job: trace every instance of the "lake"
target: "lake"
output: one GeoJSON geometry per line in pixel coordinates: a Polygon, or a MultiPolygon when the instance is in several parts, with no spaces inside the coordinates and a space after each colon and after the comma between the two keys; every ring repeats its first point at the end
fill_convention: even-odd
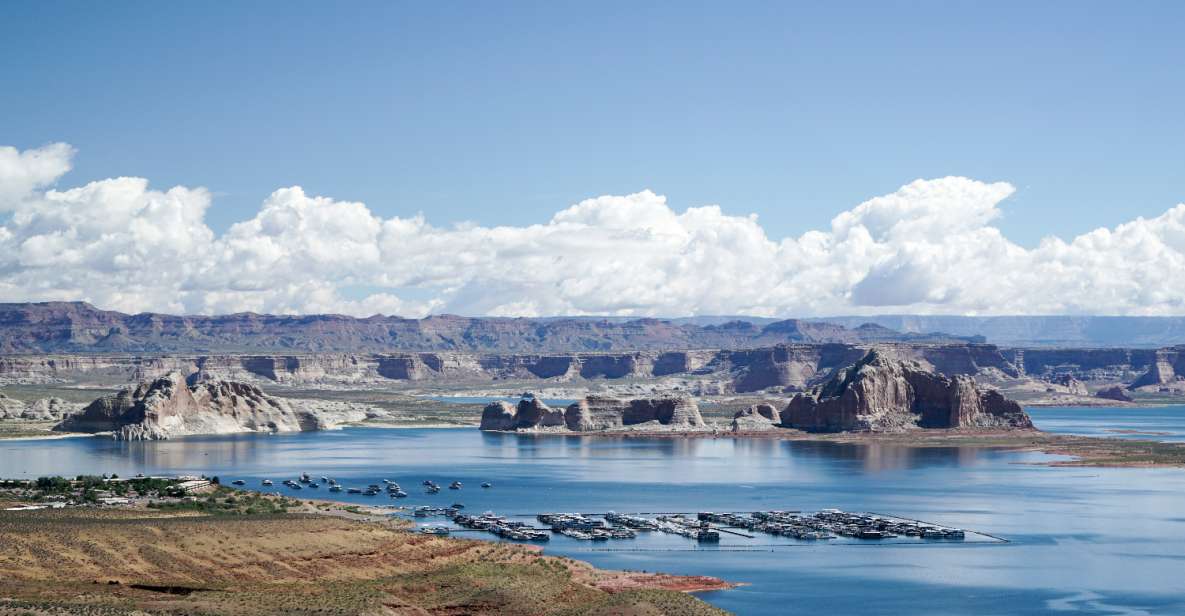
{"type": "MultiPolygon", "coordinates": [[[[469,513],[532,514],[542,511],[627,512],[737,511],[836,508],[894,514],[979,531],[1007,539],[1008,543],[877,542],[842,540],[815,544],[761,536],[751,540],[729,538],[712,547],[670,535],[594,544],[557,537],[545,546],[547,553],[569,555],[603,567],[713,575],[748,584],[738,589],[700,595],[707,601],[740,614],[832,613],[893,614],[1185,614],[1185,471],[1178,469],[1106,469],[1041,467],[1049,455],[956,448],[913,449],[894,446],[732,439],[660,439],[484,434],[474,429],[404,429],[354,428],[331,432],[189,438],[158,442],[123,443],[97,437],[44,441],[0,441],[0,477],[88,473],[205,474],[246,481],[255,489],[261,480],[293,478],[301,472],[334,477],[349,487],[395,479],[412,495],[401,500],[306,489],[295,495],[380,504],[443,506],[461,500],[469,513]],[[464,482],[464,489],[427,496],[419,486],[422,479],[464,482]]],[[[1085,430],[1128,420],[1131,409],[1087,409],[1077,425],[1065,410],[1035,409],[1034,417],[1040,426],[1085,430]]],[[[1175,430],[1180,429],[1184,413],[1155,420],[1175,430]]],[[[492,539],[482,532],[459,535],[492,539]]]]}
{"type": "Polygon", "coordinates": [[[1151,407],[1043,407],[1027,409],[1037,426],[1048,432],[1071,434],[1166,441],[1185,441],[1185,406],[1178,405],[1151,407]]]}

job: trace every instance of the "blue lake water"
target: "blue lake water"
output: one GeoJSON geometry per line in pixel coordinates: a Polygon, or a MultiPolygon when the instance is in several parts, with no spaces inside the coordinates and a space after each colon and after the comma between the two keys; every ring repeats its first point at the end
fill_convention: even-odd
{"type": "Polygon", "coordinates": [[[1185,441],[1185,406],[1173,405],[1153,407],[1044,407],[1027,409],[1037,426],[1043,430],[1056,433],[1167,441],[1185,441]]]}
{"type": "Polygon", "coordinates": [[[1185,614],[1185,470],[1058,468],[1033,464],[1049,459],[1046,455],[954,448],[917,449],[889,446],[732,439],[656,439],[484,434],[472,429],[398,429],[355,428],[338,431],[267,436],[197,437],[150,443],[121,443],[98,437],[46,441],[0,441],[0,476],[91,473],[202,473],[246,481],[255,489],[262,478],[293,478],[302,471],[334,477],[347,486],[363,486],[387,478],[400,482],[412,496],[401,500],[306,489],[294,494],[375,504],[444,505],[461,500],[469,513],[490,510],[503,514],[567,511],[675,512],[837,508],[895,514],[988,533],[1008,539],[1009,543],[832,542],[815,544],[768,538],[725,540],[711,547],[665,534],[635,540],[593,544],[555,537],[545,551],[575,557],[603,567],[713,575],[749,584],[738,589],[701,595],[706,600],[740,614],[830,613],[835,614],[1185,614]],[[419,485],[422,479],[464,482],[463,490],[424,495],[419,485]]]}

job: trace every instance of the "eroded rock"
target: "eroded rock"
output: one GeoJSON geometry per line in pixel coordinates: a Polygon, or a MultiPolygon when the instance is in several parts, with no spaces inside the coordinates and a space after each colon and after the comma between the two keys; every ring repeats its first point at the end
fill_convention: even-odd
{"type": "Polygon", "coordinates": [[[1096,397],[1111,400],[1123,402],[1134,402],[1133,398],[1120,386],[1113,386],[1101,390],[1096,393],[1096,397]]]}
{"type": "Polygon", "coordinates": [[[96,433],[109,431],[119,440],[156,440],[185,435],[299,431],[326,429],[344,422],[361,420],[367,416],[363,408],[350,405],[328,405],[323,409],[313,404],[270,396],[254,385],[229,381],[215,380],[188,384],[180,372],[174,372],[165,376],[96,400],[76,414],[68,417],[53,428],[57,431],[96,433]]]}
{"type": "Polygon", "coordinates": [[[735,432],[746,431],[760,431],[776,429],[777,425],[781,422],[780,413],[774,405],[767,403],[759,403],[737,412],[734,416],[731,425],[731,430],[735,432]]]}
{"type": "Polygon", "coordinates": [[[38,421],[56,421],[79,410],[82,405],[68,402],[56,397],[42,398],[28,404],[0,393],[0,419],[38,421]]]}
{"type": "Polygon", "coordinates": [[[840,370],[815,393],[796,395],[780,416],[783,426],[813,431],[897,431],[916,428],[1032,428],[1031,420],[1018,403],[993,390],[981,390],[972,378],[962,375],[950,378],[928,369],[916,361],[898,358],[875,348],[857,363],[840,370]]]}
{"type": "Polygon", "coordinates": [[[533,396],[525,397],[515,407],[501,400],[486,406],[482,413],[481,430],[523,430],[556,429],[582,432],[612,430],[651,423],[672,429],[687,428],[702,428],[706,426],[694,400],[687,396],[673,396],[627,400],[613,397],[589,396],[569,406],[564,410],[552,409],[533,396]]]}
{"type": "Polygon", "coordinates": [[[1089,392],[1085,384],[1070,374],[1063,374],[1054,379],[1054,383],[1065,388],[1068,394],[1081,396],[1088,396],[1089,392]]]}

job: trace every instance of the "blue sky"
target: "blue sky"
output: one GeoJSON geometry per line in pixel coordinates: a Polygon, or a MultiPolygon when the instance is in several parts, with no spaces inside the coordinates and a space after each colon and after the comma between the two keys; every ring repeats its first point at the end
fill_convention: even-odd
{"type": "Polygon", "coordinates": [[[66,184],[122,175],[146,176],[159,189],[177,184],[206,186],[216,195],[206,220],[216,232],[251,216],[272,189],[297,183],[311,193],[362,201],[383,217],[423,212],[437,225],[466,220],[488,225],[544,222],[556,211],[583,198],[653,189],[678,209],[717,202],[732,214],[756,213],[773,239],[824,227],[835,214],[915,179],[959,175],[1016,185],[996,224],[1014,241],[1029,247],[1045,234],[1070,235],[1162,212],[1185,197],[1185,46],[1180,45],[1185,3],[987,2],[766,3],[348,3],[77,3],[7,2],[0,5],[0,143],[23,149],[63,140],[79,149],[66,184]]]}
{"type": "Polygon", "coordinates": [[[0,301],[84,299],[106,308],[174,312],[342,312],[352,314],[642,315],[743,314],[784,317],[884,313],[999,314],[1185,314],[1185,278],[1164,275],[1185,269],[1185,197],[1185,2],[1023,2],[713,3],[674,2],[210,3],[0,2],[0,301]]]}

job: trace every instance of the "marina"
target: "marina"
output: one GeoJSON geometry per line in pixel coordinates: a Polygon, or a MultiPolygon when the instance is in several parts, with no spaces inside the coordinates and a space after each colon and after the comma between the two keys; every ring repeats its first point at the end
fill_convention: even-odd
{"type": "MultiPolygon", "coordinates": [[[[311,478],[308,473],[302,473],[296,480],[286,479],[280,483],[292,490],[301,490],[307,488],[318,489],[322,484],[328,486],[328,491],[336,493],[359,494],[366,496],[377,496],[385,491],[390,498],[398,499],[407,498],[410,494],[402,489],[398,483],[387,479],[382,479],[382,484],[370,484],[364,488],[358,487],[344,487],[335,479],[322,476],[319,483],[311,478]]],[[[431,480],[426,480],[421,483],[425,488],[425,493],[430,495],[440,493],[440,486],[431,480]]],[[[458,481],[453,481],[448,488],[455,490],[460,490],[463,484],[458,481]]],[[[262,479],[260,486],[269,487],[275,485],[271,479],[262,479]]],[[[235,486],[243,486],[247,483],[241,479],[235,479],[230,483],[235,486]]],[[[488,488],[493,484],[486,483],[481,487],[488,488]]],[[[456,508],[464,507],[461,505],[456,508]]]]}
{"type": "MultiPolygon", "coordinates": [[[[487,511],[479,515],[463,515],[464,504],[457,502],[448,507],[421,505],[410,510],[412,518],[444,517],[460,531],[483,531],[508,540],[542,542],[557,534],[579,541],[635,540],[640,532],[654,532],[683,537],[705,544],[719,544],[722,534],[752,540],[760,536],[781,537],[804,542],[832,541],[838,539],[865,541],[901,540],[967,542],[969,531],[935,523],[870,512],[848,512],[834,507],[812,512],[794,510],[762,510],[746,512],[693,512],[621,513],[613,511],[598,513],[552,512],[503,516],[487,511]],[[534,526],[517,518],[532,518],[541,526],[534,526]]],[[[375,496],[385,491],[393,500],[409,497],[396,481],[385,478],[378,484],[370,484],[365,488],[347,488],[347,493],[375,496]]],[[[307,473],[301,473],[297,480],[285,479],[282,484],[292,489],[315,488],[320,484],[307,473]]],[[[448,534],[450,528],[446,523],[419,527],[419,532],[430,534],[448,534]]],[[[1002,538],[984,533],[969,532],[979,542],[1008,542],[1002,538]]],[[[441,488],[434,480],[422,480],[426,495],[438,494],[441,488]]],[[[332,493],[344,490],[337,480],[322,476],[319,482],[328,485],[332,493]]],[[[464,484],[455,479],[447,486],[452,490],[460,490],[464,484]]],[[[244,486],[246,481],[236,478],[231,485],[244,486]]],[[[493,487],[489,482],[482,482],[482,488],[493,487]]],[[[271,485],[271,480],[264,480],[262,486],[271,485]]]]}
{"type": "MultiPolygon", "coordinates": [[[[451,507],[419,506],[412,510],[412,518],[444,517],[456,526],[455,531],[483,531],[505,539],[521,541],[550,541],[549,532],[579,541],[635,540],[641,533],[658,533],[690,539],[703,544],[719,544],[722,535],[751,540],[773,537],[787,538],[804,542],[831,540],[874,543],[887,541],[933,543],[947,542],[1008,543],[1007,539],[943,525],[882,514],[826,509],[811,513],[782,510],[742,512],[661,513],[651,518],[641,514],[611,512],[599,513],[549,513],[500,515],[487,511],[479,515],[463,515],[456,504],[451,507]],[[541,526],[531,525],[531,517],[541,526]]],[[[437,528],[449,526],[435,523],[419,529],[437,528]]]]}

